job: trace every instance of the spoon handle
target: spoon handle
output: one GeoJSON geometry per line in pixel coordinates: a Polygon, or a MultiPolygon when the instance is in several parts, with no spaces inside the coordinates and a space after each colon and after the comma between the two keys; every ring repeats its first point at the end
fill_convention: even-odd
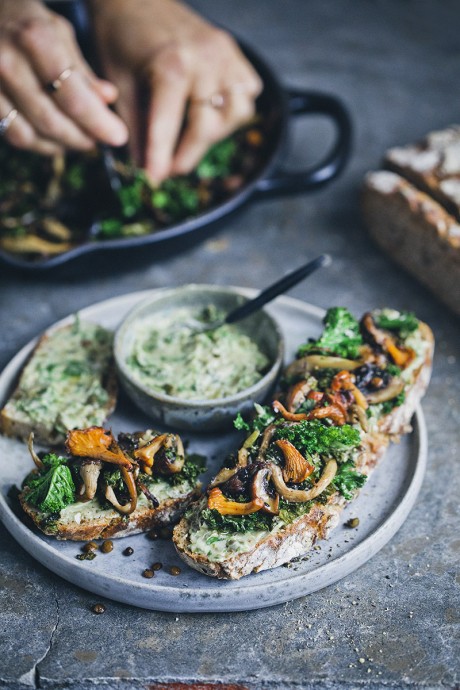
{"type": "Polygon", "coordinates": [[[331,263],[331,257],[327,254],[323,254],[285,276],[281,279],[261,292],[258,296],[232,311],[225,317],[225,323],[234,323],[245,318],[278,296],[297,284],[318,269],[331,263]]]}

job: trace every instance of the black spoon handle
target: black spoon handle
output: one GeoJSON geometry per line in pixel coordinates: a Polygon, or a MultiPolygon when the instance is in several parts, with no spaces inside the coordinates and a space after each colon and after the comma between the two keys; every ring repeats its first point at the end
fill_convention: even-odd
{"type": "Polygon", "coordinates": [[[327,254],[323,254],[292,272],[264,290],[255,298],[247,302],[229,313],[225,319],[225,323],[233,323],[245,318],[278,296],[297,284],[318,269],[331,263],[331,257],[327,254]]]}

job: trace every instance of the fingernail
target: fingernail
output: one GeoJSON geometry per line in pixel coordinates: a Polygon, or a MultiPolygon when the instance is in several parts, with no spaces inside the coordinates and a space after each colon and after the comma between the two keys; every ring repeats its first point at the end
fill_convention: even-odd
{"type": "Polygon", "coordinates": [[[120,146],[126,144],[129,135],[128,130],[126,126],[122,121],[117,118],[116,122],[113,125],[110,137],[110,144],[114,146],[120,146]]]}
{"type": "Polygon", "coordinates": [[[115,85],[108,81],[100,79],[99,82],[100,87],[103,93],[105,98],[111,101],[115,101],[118,96],[118,89],[115,85]]]}

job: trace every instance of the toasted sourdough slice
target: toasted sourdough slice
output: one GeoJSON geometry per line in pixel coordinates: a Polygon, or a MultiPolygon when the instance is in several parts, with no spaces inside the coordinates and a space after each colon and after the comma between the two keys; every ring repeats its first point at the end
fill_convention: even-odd
{"type": "Polygon", "coordinates": [[[193,500],[197,498],[199,490],[195,485],[184,486],[180,490],[174,491],[172,487],[164,488],[164,499],[162,490],[159,498],[160,502],[158,508],[153,508],[142,495],[139,499],[138,507],[132,514],[127,517],[120,514],[114,509],[101,508],[97,499],[84,503],[75,503],[61,511],[60,516],[54,519],[48,515],[29,505],[24,494],[20,494],[20,502],[23,509],[41,531],[60,540],[85,541],[104,538],[117,538],[149,531],[157,527],[161,527],[176,523],[193,500]]]}
{"type": "Polygon", "coordinates": [[[7,436],[16,436],[25,440],[32,431],[37,441],[43,444],[52,446],[64,443],[67,429],[78,428],[102,424],[115,408],[117,393],[117,386],[112,356],[112,334],[101,326],[76,318],[72,324],[45,333],[40,339],[22,372],[16,389],[0,413],[0,431],[7,436]]]}
{"type": "Polygon", "coordinates": [[[369,172],[365,180],[362,201],[364,219],[375,242],[398,263],[425,285],[456,313],[460,315],[460,224],[439,203],[396,173],[385,171],[369,172]]]}
{"type": "Polygon", "coordinates": [[[45,534],[64,540],[76,541],[127,536],[176,522],[199,492],[200,486],[196,479],[203,468],[200,457],[186,455],[179,436],[171,434],[162,434],[149,430],[132,434],[120,434],[117,442],[111,433],[97,426],[82,430],[74,430],[68,433],[66,444],[70,457],[47,453],[40,459],[31,448],[31,453],[38,468],[29,474],[24,481],[19,500],[24,511],[45,534]]]}
{"type": "MultiPolygon", "coordinates": [[[[336,489],[318,496],[306,513],[292,520],[280,520],[281,512],[273,521],[271,529],[248,531],[243,534],[236,532],[231,534],[207,527],[202,518],[203,512],[207,507],[207,499],[203,498],[189,510],[174,531],[173,540],[179,555],[191,567],[207,575],[227,579],[238,579],[251,573],[273,568],[305,554],[318,539],[324,539],[339,522],[341,512],[348,500],[336,489]]],[[[357,454],[354,459],[354,471],[368,476],[384,454],[389,442],[410,430],[410,421],[417,405],[426,390],[430,376],[434,345],[432,332],[427,325],[419,322],[417,330],[407,339],[407,343],[416,344],[416,356],[403,372],[405,398],[403,403],[395,406],[388,414],[370,415],[368,431],[360,430],[361,438],[357,454]]],[[[334,403],[331,397],[328,402],[333,407],[334,403]]]]}

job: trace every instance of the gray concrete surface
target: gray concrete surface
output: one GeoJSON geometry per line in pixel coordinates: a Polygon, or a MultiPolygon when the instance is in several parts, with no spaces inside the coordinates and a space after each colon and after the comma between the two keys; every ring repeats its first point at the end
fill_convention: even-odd
{"type": "MultiPolygon", "coordinates": [[[[332,254],[335,262],[318,284],[308,283],[293,290],[294,295],[325,307],[340,302],[358,312],[379,304],[412,309],[432,325],[438,341],[433,380],[424,404],[430,439],[429,469],[419,500],[406,523],[390,544],[362,568],[336,585],[301,600],[258,612],[219,615],[178,615],[149,612],[106,601],[108,611],[99,618],[89,611],[96,598],[52,575],[36,563],[0,527],[0,686],[13,690],[25,688],[157,688],[175,682],[206,689],[222,682],[233,689],[392,688],[459,688],[459,586],[458,457],[460,409],[459,382],[459,322],[427,292],[393,265],[371,244],[358,216],[358,189],[364,171],[375,166],[386,147],[415,139],[429,130],[459,121],[458,78],[460,64],[459,3],[455,0],[382,0],[371,3],[366,0],[267,0],[263,4],[254,0],[199,0],[195,6],[250,40],[271,61],[287,84],[329,90],[342,96],[353,112],[356,128],[355,152],[350,166],[340,181],[314,195],[252,205],[213,238],[187,252],[151,263],[73,279],[38,280],[3,272],[0,276],[0,367],[33,335],[67,313],[99,300],[133,290],[194,281],[264,287],[274,276],[325,250],[332,254]]],[[[293,161],[297,164],[318,154],[315,132],[328,133],[319,123],[297,130],[293,161]]]]}

